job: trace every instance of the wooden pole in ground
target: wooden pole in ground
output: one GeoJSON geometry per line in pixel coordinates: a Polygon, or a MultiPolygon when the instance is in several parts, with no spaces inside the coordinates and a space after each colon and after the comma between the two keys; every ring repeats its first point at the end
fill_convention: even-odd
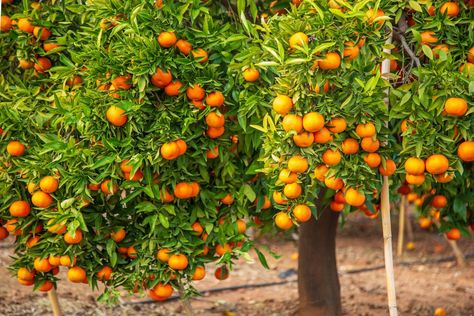
{"type": "MultiPolygon", "coordinates": [[[[381,212],[384,243],[384,248],[385,266],[386,274],[387,292],[389,312],[389,316],[397,316],[398,314],[396,298],[395,281],[393,263],[392,241],[389,194],[389,186],[388,177],[384,175],[381,196],[381,212]]],[[[382,76],[390,72],[390,59],[385,59],[382,63],[382,76]]],[[[385,100],[386,107],[389,108],[389,90],[387,89],[385,100]]],[[[391,44],[392,39],[392,35],[391,33],[386,42],[387,44],[391,44]]],[[[389,53],[391,52],[389,48],[384,48],[384,52],[389,53]]]]}
{"type": "Polygon", "coordinates": [[[57,294],[55,288],[53,288],[49,291],[48,292],[48,296],[51,303],[51,306],[53,311],[53,315],[56,316],[60,316],[62,315],[58,299],[57,294]]]}
{"type": "Polygon", "coordinates": [[[183,307],[184,313],[187,316],[192,316],[194,315],[191,304],[189,299],[185,298],[184,297],[184,289],[182,285],[180,285],[179,288],[180,301],[181,301],[183,307]]]}
{"type": "Polygon", "coordinates": [[[413,228],[410,216],[410,210],[411,210],[408,202],[406,196],[401,197],[404,199],[405,206],[405,210],[406,218],[405,218],[407,237],[408,241],[413,242],[414,240],[413,228]]]}
{"type": "MultiPolygon", "coordinates": [[[[444,233],[443,236],[450,246],[456,258],[458,266],[465,268],[467,264],[463,253],[458,246],[456,241],[448,239],[446,235],[444,233]]],[[[434,220],[435,224],[439,230],[440,227],[440,223],[436,220],[434,220]]]]}
{"type": "Polygon", "coordinates": [[[397,250],[397,254],[398,258],[403,256],[404,244],[404,238],[405,218],[406,218],[405,213],[406,211],[405,206],[405,202],[404,200],[405,196],[402,196],[401,200],[400,200],[399,221],[398,241],[397,250]]]}

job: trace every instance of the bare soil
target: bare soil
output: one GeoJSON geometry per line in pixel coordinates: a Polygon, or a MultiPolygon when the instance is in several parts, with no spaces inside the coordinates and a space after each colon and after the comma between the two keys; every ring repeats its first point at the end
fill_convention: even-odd
{"type": "MultiPolygon", "coordinates": [[[[218,281],[213,276],[213,267],[208,267],[208,276],[196,286],[200,289],[205,290],[247,284],[288,281],[288,283],[280,285],[210,293],[189,301],[196,315],[221,315],[278,316],[295,315],[298,303],[296,276],[297,262],[294,255],[296,251],[296,242],[281,235],[270,239],[260,239],[259,243],[282,255],[279,260],[267,255],[270,270],[265,270],[259,263],[256,255],[252,253],[253,262],[240,261],[226,281],[218,281]]],[[[404,258],[397,258],[395,266],[398,306],[401,315],[433,315],[435,308],[440,307],[445,308],[448,316],[467,315],[474,315],[474,260],[468,260],[468,268],[459,268],[455,261],[437,262],[428,261],[438,258],[452,256],[452,251],[442,236],[415,228],[415,250],[405,252],[404,258]],[[402,262],[426,261],[408,266],[398,264],[402,262]]],[[[356,269],[362,269],[384,265],[383,244],[380,220],[372,220],[357,215],[351,217],[340,232],[337,241],[337,250],[344,315],[387,315],[385,271],[381,269],[356,273],[346,273],[356,269]]],[[[64,315],[164,315],[169,316],[184,315],[182,304],[178,300],[162,303],[139,303],[149,298],[124,296],[121,305],[110,307],[97,303],[95,299],[100,293],[92,291],[84,285],[71,284],[65,280],[58,285],[58,295],[64,315]]],[[[9,276],[7,269],[12,249],[0,249],[0,315],[18,316],[33,315],[52,315],[47,294],[32,292],[31,288],[20,286],[13,277],[9,276]]],[[[458,243],[464,254],[474,253],[474,243],[471,238],[465,238],[458,243]]],[[[397,227],[393,227],[395,245],[397,227]]],[[[13,242],[9,239],[1,245],[13,242]]],[[[65,279],[65,271],[59,274],[65,279]]]]}

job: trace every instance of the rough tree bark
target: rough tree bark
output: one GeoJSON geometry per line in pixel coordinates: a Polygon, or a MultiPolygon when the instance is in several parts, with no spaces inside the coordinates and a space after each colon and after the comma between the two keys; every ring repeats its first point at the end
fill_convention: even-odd
{"type": "Polygon", "coordinates": [[[313,219],[301,225],[299,229],[299,251],[298,284],[300,307],[299,305],[299,316],[336,316],[341,315],[341,305],[340,288],[337,269],[336,256],[336,234],[339,214],[328,209],[323,211],[318,220],[313,219]]]}

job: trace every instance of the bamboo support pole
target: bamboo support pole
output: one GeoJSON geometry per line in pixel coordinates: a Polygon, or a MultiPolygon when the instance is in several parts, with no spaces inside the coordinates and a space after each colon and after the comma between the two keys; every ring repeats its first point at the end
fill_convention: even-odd
{"type": "Polygon", "coordinates": [[[413,242],[414,240],[413,227],[412,222],[410,216],[410,210],[411,210],[408,202],[406,196],[403,196],[402,198],[404,202],[405,206],[405,214],[406,216],[405,220],[407,237],[408,241],[413,242]]]}
{"type": "MultiPolygon", "coordinates": [[[[386,275],[387,291],[389,314],[391,316],[398,316],[396,297],[395,282],[393,262],[392,241],[389,193],[389,188],[388,177],[384,175],[381,196],[381,212],[384,243],[384,251],[386,275]]],[[[382,62],[382,76],[390,72],[390,60],[386,59],[382,62]]],[[[389,92],[387,89],[385,101],[387,108],[389,107],[389,92]]],[[[386,42],[387,44],[391,44],[392,39],[392,35],[391,33],[386,42]]],[[[384,48],[384,53],[390,53],[390,49],[384,48]]]]}
{"type": "Polygon", "coordinates": [[[51,306],[53,311],[53,315],[56,316],[60,316],[62,315],[58,299],[57,294],[55,288],[54,288],[49,291],[48,292],[48,296],[51,303],[51,306]]]}
{"type": "MultiPolygon", "coordinates": [[[[444,233],[443,235],[444,237],[450,246],[455,256],[458,266],[462,267],[460,268],[465,268],[467,265],[465,257],[463,253],[458,246],[456,241],[448,239],[446,235],[444,233]]],[[[440,223],[437,221],[435,221],[435,224],[439,230],[440,227],[440,223]]]]}
{"type": "Polygon", "coordinates": [[[397,248],[397,257],[401,257],[403,256],[404,244],[404,240],[405,220],[406,217],[405,212],[406,212],[405,205],[404,197],[403,195],[400,202],[399,219],[399,225],[398,238],[397,243],[398,241],[397,248]]]}

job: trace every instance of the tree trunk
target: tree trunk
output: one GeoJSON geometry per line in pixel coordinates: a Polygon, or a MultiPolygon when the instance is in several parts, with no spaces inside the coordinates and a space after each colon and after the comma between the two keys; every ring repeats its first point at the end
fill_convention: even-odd
{"type": "Polygon", "coordinates": [[[300,302],[299,311],[299,316],[334,316],[341,315],[341,303],[340,288],[338,276],[335,250],[336,248],[336,234],[339,214],[328,209],[323,211],[318,220],[315,220],[313,216],[310,221],[302,224],[299,229],[299,258],[298,279],[299,301],[300,302]]]}

